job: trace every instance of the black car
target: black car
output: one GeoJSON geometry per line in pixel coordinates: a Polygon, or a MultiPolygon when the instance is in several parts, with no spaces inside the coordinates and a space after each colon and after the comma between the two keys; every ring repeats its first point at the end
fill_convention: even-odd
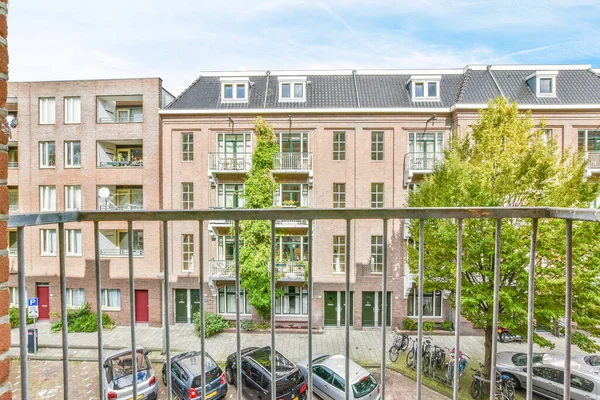
{"type": "MultiPolygon", "coordinates": [[[[253,347],[242,349],[242,371],[243,391],[249,398],[263,400],[271,399],[271,347],[265,347],[259,348],[253,347]]],[[[278,352],[276,352],[276,387],[277,391],[276,396],[278,400],[305,400],[307,395],[307,385],[304,376],[296,365],[278,352]]],[[[237,384],[237,365],[236,361],[237,353],[233,353],[227,359],[226,368],[226,378],[229,384],[237,384]]]]}
{"type": "MultiPolygon", "coordinates": [[[[179,399],[201,399],[201,351],[183,353],[176,356],[171,359],[172,392],[179,399]]],[[[225,397],[227,393],[228,387],[225,376],[222,370],[209,354],[205,352],[205,385],[206,399],[219,399],[225,397]]],[[[166,366],[164,362],[162,370],[162,382],[167,385],[166,366]]]]}

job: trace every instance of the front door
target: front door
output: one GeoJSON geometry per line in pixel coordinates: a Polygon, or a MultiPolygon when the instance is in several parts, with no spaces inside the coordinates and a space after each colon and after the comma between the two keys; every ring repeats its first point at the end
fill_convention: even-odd
{"type": "Polygon", "coordinates": [[[362,319],[364,327],[370,327],[375,326],[375,292],[363,292],[362,297],[363,298],[362,305],[362,319]]]}
{"type": "Polygon", "coordinates": [[[135,290],[135,323],[149,323],[149,309],[148,294],[148,290],[135,290]]]}
{"type": "Polygon", "coordinates": [[[200,293],[199,289],[192,289],[191,291],[190,289],[191,310],[191,315],[190,315],[192,322],[194,314],[198,313],[200,309],[200,293]]]}
{"type": "Polygon", "coordinates": [[[187,306],[188,302],[187,295],[187,289],[175,289],[175,323],[188,323],[187,312],[187,306]]]}
{"type": "Polygon", "coordinates": [[[324,309],[325,323],[324,321],[325,326],[337,326],[337,307],[338,303],[337,300],[338,292],[325,292],[324,295],[325,311],[324,309]]]}
{"type": "Polygon", "coordinates": [[[49,304],[50,298],[49,285],[46,283],[37,283],[37,293],[39,308],[39,315],[38,320],[48,320],[49,318],[50,302],[49,304]]]}

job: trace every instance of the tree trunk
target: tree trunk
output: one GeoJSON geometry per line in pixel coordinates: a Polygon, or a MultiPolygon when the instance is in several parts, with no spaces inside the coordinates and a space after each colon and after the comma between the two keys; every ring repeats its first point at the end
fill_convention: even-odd
{"type": "MultiPolygon", "coordinates": [[[[494,382],[495,380],[491,373],[491,357],[492,351],[493,331],[493,327],[488,327],[484,329],[484,333],[485,338],[484,345],[485,350],[484,357],[484,361],[485,366],[484,373],[489,378],[490,382],[494,382]]],[[[484,388],[484,394],[489,396],[490,390],[490,385],[485,383],[484,388]]]]}

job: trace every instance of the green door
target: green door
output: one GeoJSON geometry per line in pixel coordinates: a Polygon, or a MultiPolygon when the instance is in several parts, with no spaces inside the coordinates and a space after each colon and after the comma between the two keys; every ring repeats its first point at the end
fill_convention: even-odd
{"type": "Polygon", "coordinates": [[[375,292],[363,292],[362,297],[362,318],[364,327],[370,327],[375,326],[375,292]]]}
{"type": "Polygon", "coordinates": [[[200,309],[200,293],[199,289],[193,289],[190,291],[191,297],[191,316],[193,321],[193,318],[194,314],[198,313],[200,309]]]}
{"type": "MultiPolygon", "coordinates": [[[[391,326],[391,292],[387,292],[386,309],[386,326],[391,326]]],[[[382,320],[381,316],[382,312],[381,313],[382,307],[382,292],[378,292],[378,302],[377,306],[378,310],[378,325],[381,326],[381,322],[382,320]]]]}
{"type": "MultiPolygon", "coordinates": [[[[345,299],[345,291],[341,291],[340,294],[341,303],[340,312],[340,326],[345,326],[345,308],[346,304],[345,299]]],[[[350,326],[353,326],[353,317],[354,307],[353,309],[354,301],[354,293],[350,291],[350,326]]]]}
{"type": "Polygon", "coordinates": [[[338,292],[325,292],[324,295],[325,299],[324,300],[324,312],[325,326],[337,326],[337,298],[338,292]]]}
{"type": "Polygon", "coordinates": [[[188,323],[187,314],[187,289],[175,289],[175,321],[178,323],[188,323]]]}

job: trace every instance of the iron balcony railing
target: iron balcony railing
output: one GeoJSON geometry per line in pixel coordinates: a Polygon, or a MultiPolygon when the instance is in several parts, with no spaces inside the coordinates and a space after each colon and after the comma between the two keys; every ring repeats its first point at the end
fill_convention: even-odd
{"type": "Polygon", "coordinates": [[[288,153],[282,152],[284,153],[278,153],[274,155],[273,170],[275,171],[298,172],[308,172],[312,170],[312,153],[306,152],[288,153]]]}
{"type": "Polygon", "coordinates": [[[307,263],[303,261],[288,261],[286,262],[280,262],[276,264],[276,272],[278,276],[278,280],[284,281],[304,281],[306,277],[307,263]]]}
{"type": "Polygon", "coordinates": [[[588,161],[588,170],[600,170],[600,152],[589,152],[585,155],[588,161]]]}
{"type": "MultiPolygon", "coordinates": [[[[129,250],[127,249],[113,248],[101,248],[100,251],[100,255],[105,256],[128,256],[129,254],[129,250]]],[[[133,252],[134,257],[139,257],[143,256],[145,250],[141,249],[134,249],[133,252]]]]}
{"type": "Polygon", "coordinates": [[[209,165],[208,167],[209,171],[228,172],[247,172],[250,170],[252,162],[252,154],[240,153],[220,153],[209,153],[209,165]]]}
{"type": "Polygon", "coordinates": [[[435,164],[443,160],[444,154],[440,152],[435,153],[433,152],[418,152],[414,153],[407,153],[405,156],[405,171],[433,171],[435,164]]]}
{"type": "Polygon", "coordinates": [[[235,260],[217,260],[211,259],[213,260],[209,260],[209,272],[210,276],[214,278],[218,278],[235,279],[235,260]]]}
{"type": "Polygon", "coordinates": [[[112,160],[114,161],[109,161],[101,162],[98,164],[98,168],[107,168],[114,167],[112,168],[129,167],[143,167],[144,163],[143,160],[130,160],[120,161],[112,160]]]}
{"type": "Polygon", "coordinates": [[[9,161],[8,163],[8,167],[11,168],[18,168],[19,164],[17,161],[9,161]]]}
{"type": "Polygon", "coordinates": [[[131,115],[127,117],[122,116],[118,117],[102,117],[98,119],[98,123],[139,123],[143,122],[143,115],[131,115]]]}
{"type": "MultiPolygon", "coordinates": [[[[303,219],[308,221],[307,297],[308,321],[307,349],[308,371],[308,398],[312,400],[313,326],[313,222],[321,220],[345,221],[346,240],[345,259],[349,261],[353,251],[351,239],[353,220],[380,220],[382,225],[383,243],[388,243],[388,222],[392,220],[413,219],[419,222],[418,304],[423,304],[424,258],[425,251],[424,226],[426,219],[451,219],[456,221],[457,241],[456,276],[462,278],[463,220],[468,219],[491,219],[496,221],[493,291],[493,319],[491,359],[492,372],[496,370],[497,336],[499,306],[501,230],[503,219],[532,219],[530,258],[528,273],[528,317],[527,398],[532,399],[534,304],[534,271],[536,267],[537,232],[539,219],[563,219],[566,225],[565,314],[564,322],[565,344],[564,376],[570,376],[571,368],[573,264],[572,259],[573,221],[600,222],[600,215],[596,209],[524,208],[409,208],[385,209],[295,209],[172,211],[115,212],[79,211],[56,213],[20,214],[10,216],[8,227],[17,229],[18,265],[18,287],[26,287],[25,248],[32,247],[25,239],[25,226],[58,226],[59,273],[61,308],[61,315],[67,315],[67,298],[65,222],[94,223],[96,305],[100,308],[102,303],[102,272],[100,256],[100,223],[111,221],[128,221],[128,248],[134,248],[133,221],[162,221],[163,293],[170,293],[169,221],[196,221],[199,241],[199,269],[198,286],[200,299],[204,299],[204,234],[206,222],[212,220],[233,220],[235,229],[235,259],[228,265],[234,268],[234,277],[236,304],[240,304],[240,242],[239,223],[244,220],[271,220],[271,328],[271,356],[274,360],[277,341],[275,318],[276,302],[276,219],[303,219]]],[[[20,382],[22,399],[30,399],[27,342],[26,307],[19,307],[20,382]]],[[[69,341],[68,326],[62,326],[62,370],[64,399],[71,398],[71,378],[69,372],[69,341]]],[[[166,376],[171,378],[171,346],[169,321],[171,296],[164,296],[163,314],[166,367],[166,376]]],[[[103,341],[102,314],[98,308],[98,397],[105,398],[103,383],[103,362],[105,347],[103,341]]],[[[130,321],[135,321],[135,253],[129,252],[128,259],[130,321]]],[[[206,398],[205,364],[205,325],[200,323],[200,398],[206,398]]],[[[386,399],[386,326],[381,326],[381,398],[386,399]]],[[[381,292],[386,293],[391,270],[388,255],[388,247],[384,245],[381,281],[381,292]]],[[[350,382],[350,323],[345,325],[345,382],[350,382]]],[[[422,399],[422,374],[423,370],[422,351],[417,351],[417,400],[422,399]]],[[[235,312],[236,328],[236,358],[241,359],[241,338],[240,307],[235,312]]],[[[455,322],[461,318],[461,279],[456,279],[455,322]]],[[[423,346],[423,306],[417,306],[418,314],[418,349],[423,346]]],[[[459,362],[454,364],[453,398],[458,399],[459,362]]],[[[461,326],[457,323],[455,327],[455,354],[460,354],[460,336],[461,326]]],[[[350,298],[350,268],[345,268],[345,298],[350,298]]],[[[136,351],[136,324],[130,323],[132,354],[136,351]]],[[[387,314],[387,295],[381,298],[381,315],[387,314]]],[[[26,290],[18,290],[19,304],[26,304],[26,290]]],[[[131,398],[138,399],[137,380],[133,379],[131,398]]],[[[271,399],[276,400],[276,379],[271,381],[271,399]]],[[[570,399],[571,388],[568,384],[564,386],[564,399],[570,399]]],[[[167,398],[171,400],[172,380],[167,379],[167,398]]],[[[132,374],[137,377],[137,359],[133,357],[132,374]]],[[[350,307],[345,307],[345,321],[351,321],[350,307]]],[[[238,384],[237,399],[242,400],[243,386],[238,384]]],[[[237,367],[237,382],[242,382],[242,369],[237,367]]],[[[495,399],[495,385],[490,385],[490,399],[495,399]]],[[[203,301],[200,310],[200,319],[204,320],[205,306],[203,301]]],[[[345,398],[350,399],[350,385],[345,385],[345,398]]],[[[271,363],[271,376],[276,376],[276,363],[271,363]]]]}

